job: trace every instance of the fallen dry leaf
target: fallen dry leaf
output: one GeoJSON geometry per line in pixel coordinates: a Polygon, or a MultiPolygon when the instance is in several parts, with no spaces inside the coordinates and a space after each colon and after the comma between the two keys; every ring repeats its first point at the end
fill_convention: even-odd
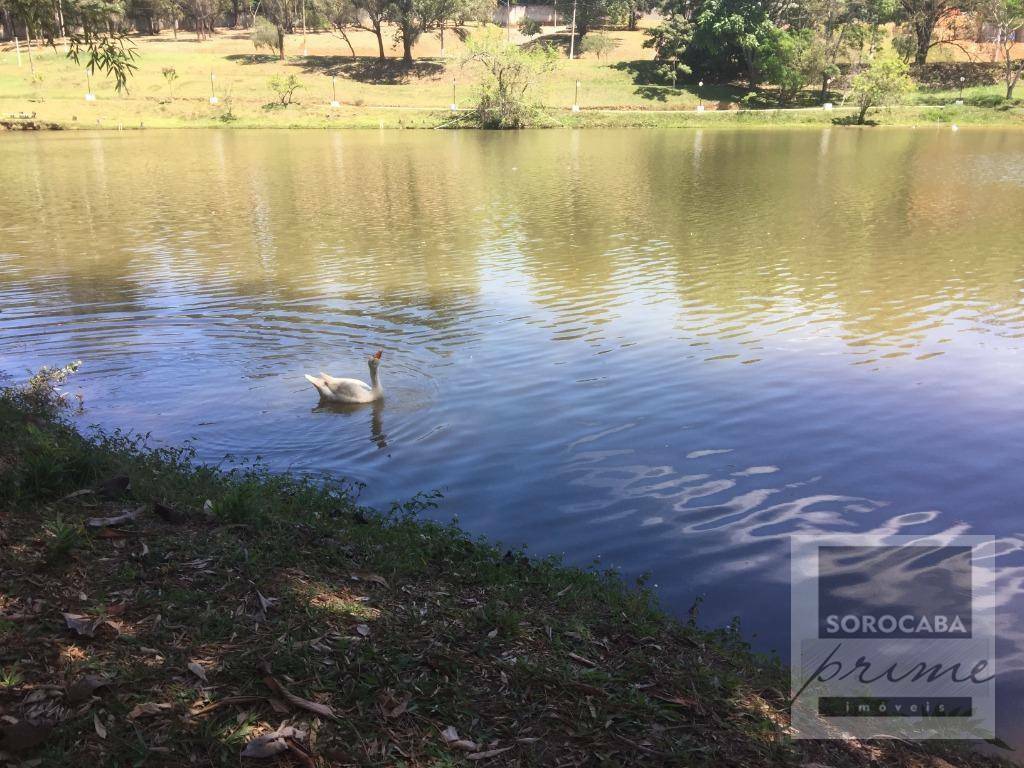
{"type": "Polygon", "coordinates": [[[58,499],[58,503],[76,498],[86,495],[93,494],[97,491],[91,488],[87,488],[85,489],[81,489],[70,493],[58,499]]]}
{"type": "Polygon", "coordinates": [[[694,698],[685,696],[675,696],[658,691],[651,691],[648,695],[653,698],[668,703],[689,708],[696,708],[699,706],[697,701],[694,698]]]}
{"type": "Polygon", "coordinates": [[[292,693],[282,686],[276,679],[271,676],[267,676],[263,678],[264,684],[286,701],[294,706],[320,715],[325,717],[334,718],[335,714],[330,706],[302,698],[292,693]]]}
{"type": "Polygon", "coordinates": [[[93,618],[83,615],[68,613],[62,613],[68,628],[72,630],[80,636],[93,637],[97,628],[104,622],[104,618],[93,618]]]}
{"type": "Polygon", "coordinates": [[[389,586],[387,581],[381,576],[377,574],[368,572],[354,572],[350,575],[352,579],[358,581],[363,581],[377,584],[386,588],[389,586]]]}
{"type": "Polygon", "coordinates": [[[106,739],[107,735],[107,731],[100,720],[98,714],[94,712],[94,728],[97,735],[102,739],[106,739]]]}
{"type": "Polygon", "coordinates": [[[571,652],[567,654],[570,658],[579,663],[589,667],[596,667],[597,663],[591,660],[577,654],[571,652]]]}
{"type": "Polygon", "coordinates": [[[397,718],[406,712],[412,697],[406,697],[391,709],[385,711],[385,716],[388,718],[397,718]]]}
{"type": "Polygon", "coordinates": [[[201,701],[194,703],[190,708],[189,714],[194,717],[205,715],[223,706],[243,704],[252,704],[267,701],[266,697],[258,696],[232,696],[212,702],[204,703],[201,701]]]}
{"type": "Polygon", "coordinates": [[[150,716],[164,713],[172,709],[172,703],[158,703],[149,702],[136,705],[128,714],[128,719],[135,719],[146,716],[150,716]]]}
{"type": "Polygon", "coordinates": [[[512,746],[478,752],[467,755],[467,759],[475,761],[484,759],[496,756],[512,749],[512,746]]]}
{"type": "Polygon", "coordinates": [[[261,613],[265,616],[268,609],[278,602],[278,598],[267,597],[262,594],[258,589],[256,593],[261,613]]]}
{"type": "Polygon", "coordinates": [[[466,739],[462,739],[454,726],[448,726],[441,734],[442,738],[449,747],[475,753],[480,748],[475,742],[466,739]]]}
{"type": "Polygon", "coordinates": [[[144,507],[139,507],[135,509],[127,511],[120,515],[110,517],[94,518],[88,519],[86,523],[87,527],[92,528],[102,528],[119,525],[134,521],[144,510],[144,507]]]}
{"type": "Polygon", "coordinates": [[[209,682],[204,669],[200,664],[193,660],[187,666],[190,671],[197,677],[205,683],[209,682]]]}
{"type": "Polygon", "coordinates": [[[248,742],[241,753],[242,757],[261,759],[272,757],[289,750],[287,739],[294,739],[298,741],[304,741],[307,733],[290,726],[281,726],[275,731],[259,736],[248,742]]]}
{"type": "Polygon", "coordinates": [[[67,700],[69,704],[75,705],[83,702],[91,698],[94,693],[104,688],[109,687],[111,681],[107,678],[95,675],[86,675],[78,680],[67,688],[67,700]]]}

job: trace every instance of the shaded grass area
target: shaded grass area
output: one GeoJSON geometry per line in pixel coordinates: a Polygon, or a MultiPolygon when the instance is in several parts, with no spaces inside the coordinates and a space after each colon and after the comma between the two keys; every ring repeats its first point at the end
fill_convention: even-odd
{"type": "Polygon", "coordinates": [[[736,628],[709,632],[663,615],[642,587],[628,589],[611,575],[565,568],[552,560],[532,560],[473,539],[457,528],[416,519],[435,499],[423,496],[383,513],[358,506],[349,486],[278,475],[247,465],[228,470],[194,465],[189,449],[148,448],[142,438],[118,432],[86,438],[59,417],[52,393],[18,388],[0,392],[0,708],[0,750],[47,765],[236,766],[249,743],[286,723],[296,731],[277,731],[281,752],[271,761],[240,760],[245,765],[609,765],[936,766],[939,753],[961,765],[994,765],[992,760],[947,746],[926,748],[906,743],[793,742],[787,733],[786,670],[775,661],[751,653],[736,628]],[[128,514],[120,523],[88,523],[128,514]]]}

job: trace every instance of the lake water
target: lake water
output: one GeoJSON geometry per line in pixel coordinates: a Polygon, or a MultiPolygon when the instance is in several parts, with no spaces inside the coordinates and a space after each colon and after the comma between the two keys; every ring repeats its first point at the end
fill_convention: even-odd
{"type": "Polygon", "coordinates": [[[761,649],[788,649],[788,539],[792,531],[958,531],[997,535],[1004,543],[999,599],[1003,737],[1012,737],[1021,717],[1024,435],[1024,132],[920,130],[667,131],[558,130],[528,133],[199,131],[0,136],[0,369],[14,373],[80,358],[86,423],[129,427],[170,443],[194,437],[202,459],[261,455],[273,468],[328,473],[365,482],[364,501],[380,506],[434,488],[446,494],[438,516],[537,554],[562,553],[570,563],[620,567],[629,579],[649,571],[665,606],[681,614],[701,594],[703,622],[722,625],[736,614],[761,649]],[[366,377],[366,356],[383,348],[384,404],[345,412],[321,409],[304,371],[366,377]]]}

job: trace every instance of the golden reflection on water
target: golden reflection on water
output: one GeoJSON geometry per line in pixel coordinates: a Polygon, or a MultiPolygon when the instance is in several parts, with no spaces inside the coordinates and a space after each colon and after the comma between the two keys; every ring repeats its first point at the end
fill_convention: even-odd
{"type": "Polygon", "coordinates": [[[846,352],[876,363],[882,355],[940,354],[944,349],[928,336],[954,314],[975,322],[977,332],[1021,333],[1019,235],[1010,224],[1020,213],[1021,186],[1008,181],[979,185],[977,157],[1010,162],[1022,143],[1016,134],[991,132],[957,136],[916,130],[878,134],[829,130],[809,134],[666,132],[649,137],[617,132],[501,136],[377,134],[258,134],[210,132],[194,138],[162,134],[113,138],[95,135],[5,143],[5,273],[23,280],[61,275],[69,306],[146,302],[155,282],[184,295],[212,294],[243,309],[254,292],[294,302],[369,297],[391,312],[421,311],[440,327],[488,311],[486,293],[507,292],[542,310],[560,335],[597,337],[607,322],[657,306],[678,339],[728,339],[740,357],[772,336],[794,332],[811,340],[826,334],[846,341],[846,352]],[[183,145],[170,163],[167,145],[183,145]]]}
{"type": "MultiPolygon", "coordinates": [[[[441,514],[457,513],[471,529],[585,563],[596,553],[631,576],[650,569],[668,606],[681,610],[707,591],[706,620],[717,623],[739,613],[767,647],[785,648],[785,628],[766,607],[786,598],[786,535],[797,530],[967,530],[1000,536],[1008,574],[1021,566],[1019,500],[1024,497],[1024,397],[1021,227],[1024,132],[917,130],[714,131],[550,131],[523,133],[207,131],[0,137],[0,367],[12,372],[82,357],[88,421],[133,427],[171,441],[196,436],[201,456],[262,454],[274,467],[343,474],[368,483],[365,499],[378,504],[440,486],[448,493],[441,514]],[[365,351],[383,347],[386,401],[373,409],[318,409],[303,370],[365,376],[365,351]]],[[[1020,667],[1017,588],[1001,595],[1006,609],[1004,663],[1020,667]]]]}

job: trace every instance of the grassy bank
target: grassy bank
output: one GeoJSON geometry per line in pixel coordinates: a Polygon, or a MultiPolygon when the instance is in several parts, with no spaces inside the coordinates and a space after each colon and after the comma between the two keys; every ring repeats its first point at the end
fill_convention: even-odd
{"type": "MultiPolygon", "coordinates": [[[[197,113],[189,118],[158,117],[136,121],[137,116],[115,111],[83,121],[76,115],[47,115],[24,121],[9,121],[14,128],[32,127],[42,130],[129,130],[171,128],[386,129],[445,129],[459,125],[449,110],[422,108],[371,108],[343,107],[336,110],[302,114],[292,113],[274,115],[272,119],[256,114],[236,114],[229,120],[197,113]]],[[[838,107],[830,111],[819,109],[761,109],[718,112],[588,109],[575,113],[565,110],[547,110],[541,114],[538,124],[546,128],[697,128],[705,129],[736,128],[853,126],[856,111],[851,108],[838,107]]],[[[867,127],[973,126],[999,128],[1024,128],[1024,108],[1002,110],[968,105],[933,106],[909,105],[870,113],[867,127]]]]}
{"type": "MultiPolygon", "coordinates": [[[[139,66],[127,93],[116,93],[112,82],[97,76],[88,81],[82,69],[68,60],[59,44],[56,49],[35,46],[32,67],[23,43],[20,60],[13,44],[0,46],[0,118],[33,113],[40,123],[64,128],[213,127],[302,127],[441,128],[451,120],[450,103],[466,108],[474,101],[477,73],[458,64],[462,44],[450,33],[444,57],[436,37],[425,36],[416,48],[417,61],[408,69],[393,57],[380,62],[374,55],[376,39],[364,32],[352,35],[355,57],[339,39],[327,33],[288,36],[285,61],[255,51],[245,31],[226,31],[202,42],[183,32],[176,41],[169,33],[134,38],[139,66]],[[290,106],[274,106],[275,96],[268,83],[273,75],[295,75],[302,85],[290,106]],[[169,82],[162,73],[173,68],[176,78],[169,82]],[[87,102],[84,97],[89,88],[97,99],[87,102]]],[[[680,84],[679,89],[651,82],[651,50],[643,48],[644,32],[609,32],[619,45],[605,61],[590,57],[561,60],[556,70],[538,85],[536,95],[549,115],[542,122],[553,127],[628,126],[825,125],[854,111],[841,106],[842,93],[830,94],[838,109],[830,113],[816,106],[818,98],[808,93],[802,109],[735,109],[747,91],[734,84],[680,84]],[[569,111],[577,96],[577,80],[580,114],[569,111]],[[708,109],[703,115],[695,111],[700,103],[708,109]]],[[[964,107],[954,105],[960,91],[921,88],[906,107],[871,114],[881,124],[906,125],[933,123],[1024,125],[1024,107],[1000,104],[1001,85],[988,85],[964,89],[964,107]]],[[[539,40],[565,48],[569,37],[550,31],[539,40]]],[[[757,104],[770,105],[773,97],[768,92],[757,104]]],[[[511,36],[518,42],[527,42],[516,32],[511,36]]]]}
{"type": "MultiPolygon", "coordinates": [[[[564,568],[473,540],[457,528],[415,519],[433,500],[421,498],[383,514],[360,507],[344,485],[321,486],[248,467],[230,471],[193,465],[187,450],[148,450],[140,440],[120,434],[86,438],[59,417],[48,384],[0,392],[0,709],[0,751],[47,766],[114,765],[236,765],[250,743],[286,722],[299,731],[273,743],[280,765],[722,765],[938,766],[936,748],[896,742],[869,744],[791,741],[787,731],[786,670],[750,652],[736,631],[705,631],[663,615],[643,589],[628,589],[609,575],[564,568]]],[[[940,747],[952,765],[993,765],[981,756],[940,747]]]]}

